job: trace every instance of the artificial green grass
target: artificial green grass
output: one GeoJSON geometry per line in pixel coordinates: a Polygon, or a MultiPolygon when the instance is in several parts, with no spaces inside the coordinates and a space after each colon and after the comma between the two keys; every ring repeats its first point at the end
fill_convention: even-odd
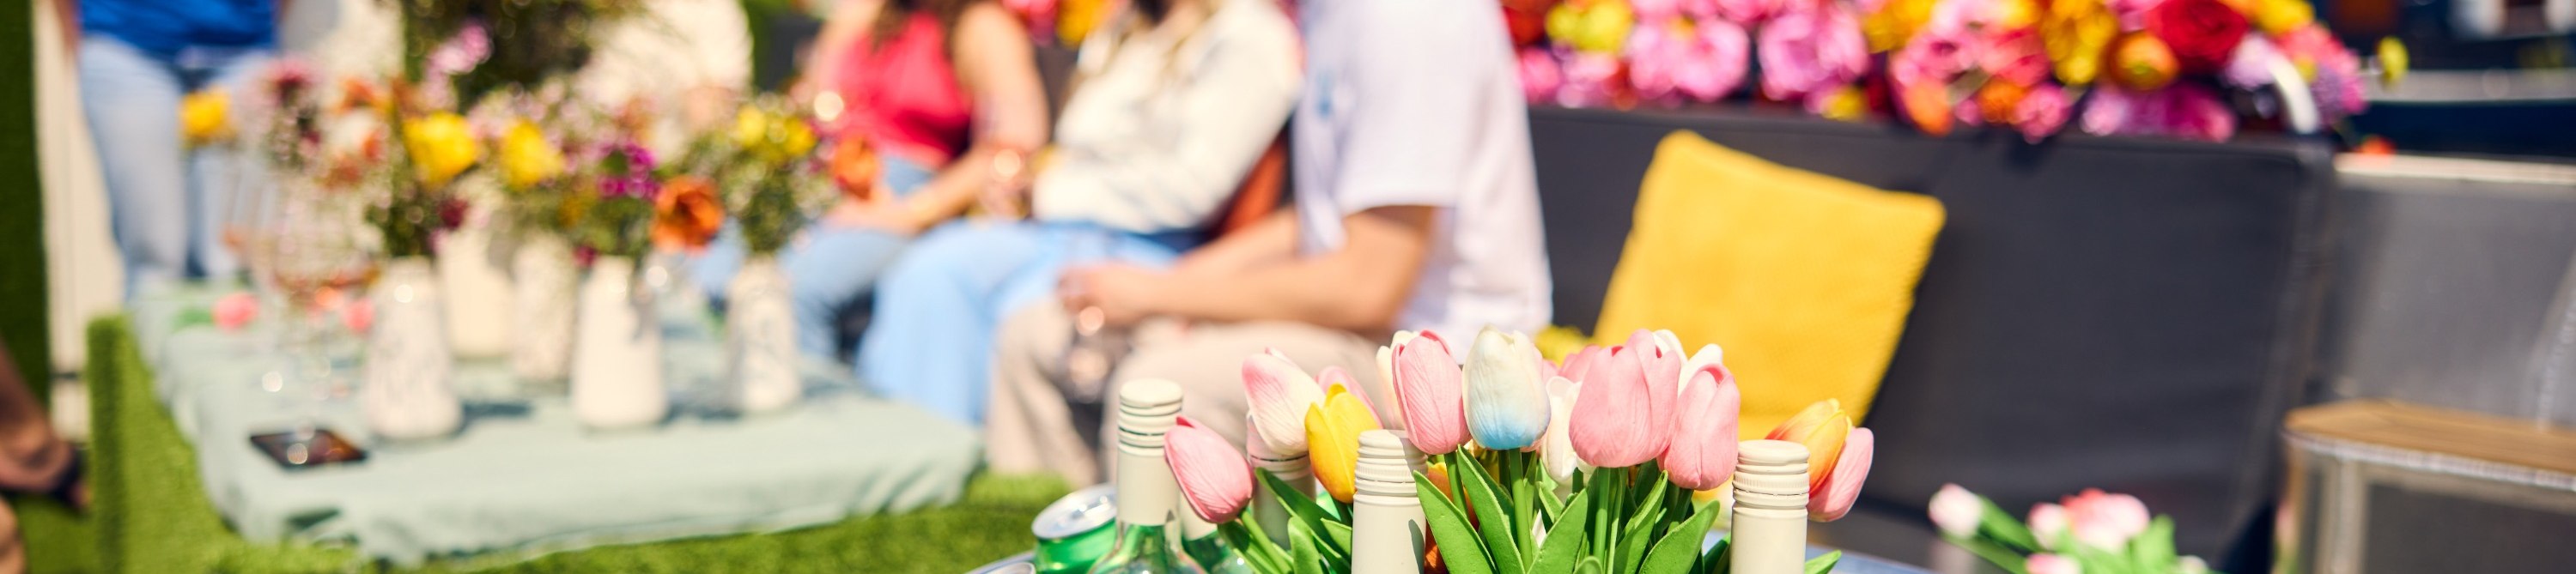
{"type": "Polygon", "coordinates": [[[28,551],[29,571],[36,574],[61,573],[63,574],[102,572],[101,559],[94,528],[90,521],[59,502],[39,496],[23,496],[11,499],[10,504],[19,521],[22,542],[28,551]]]}
{"type": "Polygon", "coordinates": [[[0,88],[0,191],[0,231],[0,341],[6,341],[5,349],[40,405],[49,403],[52,363],[42,189],[35,104],[35,51],[27,44],[34,35],[32,8],[0,10],[0,37],[21,44],[17,49],[0,50],[0,88]]]}
{"type": "MultiPolygon", "coordinates": [[[[150,380],[124,319],[111,317],[94,321],[89,327],[95,434],[93,477],[95,519],[105,572],[183,573],[188,572],[303,573],[391,570],[364,562],[347,549],[298,543],[253,544],[228,531],[203,492],[192,451],[152,395],[150,380]]],[[[828,525],[776,533],[736,535],[586,549],[519,560],[520,556],[493,556],[432,562],[422,572],[545,572],[690,573],[713,572],[911,572],[953,574],[1032,548],[1035,542],[1028,524],[1045,505],[1071,491],[1062,481],[1049,477],[984,476],[975,478],[958,504],[897,514],[859,517],[828,525]]]]}

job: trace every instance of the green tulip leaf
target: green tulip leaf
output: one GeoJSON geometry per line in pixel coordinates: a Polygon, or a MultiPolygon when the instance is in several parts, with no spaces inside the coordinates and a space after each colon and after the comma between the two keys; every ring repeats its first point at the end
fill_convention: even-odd
{"type": "Polygon", "coordinates": [[[1562,516],[1548,531],[1548,536],[1541,542],[1537,558],[1528,571],[1533,573],[1550,574],[1571,571],[1581,554],[1589,508],[1588,497],[1576,496],[1568,507],[1564,508],[1562,516]]]}
{"type": "Polygon", "coordinates": [[[2129,555],[2134,560],[2136,572],[2163,572],[2173,570],[2177,560],[2173,541],[2174,525],[2169,516],[2157,516],[2143,533],[2132,540],[2129,555]]]}
{"type": "Polygon", "coordinates": [[[1260,529],[1256,521],[1239,520],[1218,525],[1219,533],[1227,544],[1245,558],[1247,564],[1260,574],[1293,574],[1291,567],[1282,552],[1260,529]]]}
{"type": "Polygon", "coordinates": [[[1415,472],[1416,486],[1433,540],[1437,545],[1445,566],[1454,574],[1492,574],[1497,571],[1468,520],[1465,512],[1449,499],[1439,496],[1437,488],[1431,480],[1420,472],[1415,472]]]}
{"type": "Polygon", "coordinates": [[[1549,524],[1564,520],[1569,502],[1568,497],[1559,495],[1556,490],[1554,481],[1550,480],[1542,483],[1539,490],[1544,504],[1544,515],[1547,519],[1549,524]]]}
{"type": "Polygon", "coordinates": [[[1825,574],[1831,572],[1838,563],[1842,556],[1842,551],[1836,550],[1805,561],[1805,574],[1825,574]]]}
{"type": "Polygon", "coordinates": [[[2026,559],[2024,554],[2010,549],[1994,541],[1982,539],[1971,539],[1961,540],[1953,539],[1952,543],[1966,549],[2011,574],[2027,574],[2025,563],[2026,559]]]}
{"type": "Polygon", "coordinates": [[[1336,548],[1347,549],[1352,547],[1353,527],[1342,522],[1328,521],[1324,523],[1325,541],[1329,543],[1323,547],[1328,550],[1336,548]]]}
{"type": "Polygon", "coordinates": [[[1700,543],[1705,540],[1710,524],[1718,513],[1714,502],[1697,508],[1689,519],[1664,536],[1650,548],[1643,564],[1638,571],[1642,574],[1688,574],[1700,555],[1700,543]]]}
{"type": "Polygon", "coordinates": [[[1663,478],[1659,474],[1657,480],[1636,514],[1632,515],[1626,526],[1619,534],[1618,561],[1614,563],[1614,571],[1622,573],[1638,572],[1641,564],[1655,537],[1654,529],[1661,524],[1665,511],[1662,501],[1670,489],[1665,487],[1663,478]]]}
{"type": "MultiPolygon", "coordinates": [[[[1303,528],[1309,537],[1329,532],[1327,524],[1339,524],[1339,521],[1330,519],[1322,508],[1313,500],[1264,469],[1255,469],[1265,486],[1292,516],[1292,524],[1303,528]]],[[[1324,545],[1317,550],[1324,555],[1348,557],[1348,536],[1344,535],[1336,546],[1331,539],[1320,540],[1324,545]]],[[[1341,524],[1346,531],[1349,525],[1341,524]]]]}
{"type": "Polygon", "coordinates": [[[1593,557],[1586,557],[1576,565],[1574,572],[1577,574],[1603,574],[1602,563],[1601,559],[1597,556],[1593,557]]]}
{"type": "Polygon", "coordinates": [[[2032,530],[1992,501],[1980,496],[1978,498],[1985,508],[1979,522],[1978,532],[2004,545],[2025,553],[2041,551],[2042,547],[2032,530]]]}
{"type": "Polygon", "coordinates": [[[1291,534],[1293,571],[1297,574],[1324,574],[1324,561],[1317,550],[1314,533],[1305,530],[1302,524],[1290,523],[1289,528],[1291,534]]]}
{"type": "Polygon", "coordinates": [[[1731,570],[1731,537],[1721,537],[1703,556],[1697,572],[1704,574],[1729,574],[1731,570]]]}
{"type": "MultiPolygon", "coordinates": [[[[1477,530],[1498,571],[1510,573],[1523,572],[1525,567],[1512,531],[1514,522],[1504,510],[1500,487],[1480,464],[1459,465],[1465,469],[1468,505],[1474,511],[1477,530]]],[[[1450,472],[1457,473],[1460,469],[1453,467],[1450,472]]]]}

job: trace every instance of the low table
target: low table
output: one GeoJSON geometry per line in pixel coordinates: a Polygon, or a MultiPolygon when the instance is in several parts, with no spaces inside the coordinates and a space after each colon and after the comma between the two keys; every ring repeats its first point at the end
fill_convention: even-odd
{"type": "Polygon", "coordinates": [[[574,421],[561,394],[528,393],[498,361],[462,361],[454,379],[466,403],[467,421],[456,437],[413,443],[387,443],[369,435],[354,400],[334,400],[319,410],[323,424],[369,449],[368,462],[342,467],[287,472],[253,448],[246,437],[290,427],[309,413],[310,390],[263,391],[258,376],[275,358],[254,352],[256,333],[230,333],[187,319],[217,294],[196,288],[143,298],[131,306],[141,354],[158,375],[154,388],[191,444],[207,495],[233,529],[251,542],[290,540],[349,544],[370,559],[415,566],[428,559],[499,552],[543,552],[596,545],[819,525],[858,515],[899,512],[957,501],[981,456],[974,431],[921,410],[866,396],[842,367],[818,361],[803,366],[807,399],[782,413],[738,419],[711,406],[722,363],[715,330],[701,310],[666,308],[664,372],[674,394],[674,415],[661,425],[632,431],[590,432],[574,421]]]}

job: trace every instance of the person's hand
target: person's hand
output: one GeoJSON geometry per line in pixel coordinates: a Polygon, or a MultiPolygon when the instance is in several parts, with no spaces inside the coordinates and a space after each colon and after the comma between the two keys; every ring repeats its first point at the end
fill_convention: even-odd
{"type": "Polygon", "coordinates": [[[1130,326],[1158,312],[1152,305],[1161,298],[1160,290],[1167,280],[1165,273],[1125,264],[1110,263],[1067,270],[1059,284],[1059,293],[1067,310],[1079,316],[1090,309],[1097,309],[1108,326],[1130,326]]]}
{"type": "Polygon", "coordinates": [[[826,222],[838,226],[874,229],[905,236],[917,235],[934,223],[919,215],[904,202],[890,198],[875,200],[861,200],[845,199],[836,203],[825,216],[826,222]]]}

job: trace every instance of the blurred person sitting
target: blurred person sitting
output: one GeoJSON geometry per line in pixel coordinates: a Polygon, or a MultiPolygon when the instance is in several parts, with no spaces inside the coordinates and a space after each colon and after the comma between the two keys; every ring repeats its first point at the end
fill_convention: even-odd
{"type": "Polygon", "coordinates": [[[647,0],[639,16],[613,22],[597,36],[596,48],[571,85],[575,94],[638,119],[645,129],[644,143],[660,157],[679,157],[685,150],[688,136],[729,127],[739,95],[750,79],[751,45],[747,18],[738,0],[647,0]]]}
{"type": "Polygon", "coordinates": [[[183,95],[213,88],[225,94],[236,93],[273,54],[280,0],[53,0],[77,67],[82,101],[95,141],[111,207],[112,234],[123,261],[129,298],[154,286],[192,277],[224,277],[237,271],[238,261],[218,241],[223,208],[230,194],[224,182],[238,166],[237,154],[208,149],[192,153],[183,145],[181,113],[183,95]]]}
{"type": "MultiPolygon", "coordinates": [[[[89,502],[89,493],[82,475],[80,461],[72,446],[56,435],[43,406],[37,402],[5,344],[0,344],[0,492],[40,495],[50,497],[77,510],[85,510],[89,502]]],[[[19,520],[9,500],[0,499],[0,574],[24,572],[28,566],[26,546],[19,530],[19,520]]]]}
{"type": "MultiPolygon", "coordinates": [[[[857,357],[862,379],[881,393],[973,425],[984,416],[994,329],[1015,310],[1046,301],[1065,265],[1079,261],[1113,261],[1160,269],[1205,239],[1246,177],[1284,125],[1299,90],[1297,32],[1277,6],[1267,0],[1135,0],[1081,48],[1070,97],[1056,125],[1056,139],[1030,187],[1022,187],[1032,205],[1029,221],[986,219],[949,223],[925,235],[886,273],[857,357]]],[[[1017,197],[999,198],[994,211],[1011,211],[1017,197]]]]}
{"type": "MultiPolygon", "coordinates": [[[[1026,29],[1012,14],[991,0],[841,0],[827,20],[800,88],[823,114],[825,135],[872,146],[879,161],[877,184],[864,197],[843,199],[777,256],[791,284],[799,346],[809,354],[837,358],[844,350],[839,341],[841,321],[871,293],[878,278],[916,234],[964,213],[992,184],[996,163],[1015,165],[1046,139],[1046,101],[1026,29]]],[[[721,297],[745,255],[737,235],[727,233],[693,265],[692,274],[707,293],[721,297]]]]}
{"type": "MultiPolygon", "coordinates": [[[[1453,345],[1465,345],[1481,326],[1535,331],[1550,318],[1549,285],[1524,105],[1505,31],[1491,17],[1491,3],[1474,0],[1315,0],[1302,3],[1307,77],[1291,126],[1295,208],[1188,254],[1168,271],[1118,263],[1075,268],[1063,278],[1061,305],[1037,305],[1010,318],[998,336],[987,433],[988,463],[1000,472],[1052,471],[1079,483],[1099,479],[1098,438],[1106,405],[1068,388],[1066,365],[1075,313],[1095,315],[1109,325],[1134,325],[1134,351],[1117,363],[1111,381],[1163,378],[1184,385],[1184,415],[1239,442],[1247,410],[1240,372],[1245,357],[1273,347],[1310,372],[1340,365],[1368,392],[1377,392],[1374,348],[1396,328],[1443,330],[1453,345]]],[[[1394,396],[1372,396],[1371,403],[1392,409],[1394,396]]]]}

